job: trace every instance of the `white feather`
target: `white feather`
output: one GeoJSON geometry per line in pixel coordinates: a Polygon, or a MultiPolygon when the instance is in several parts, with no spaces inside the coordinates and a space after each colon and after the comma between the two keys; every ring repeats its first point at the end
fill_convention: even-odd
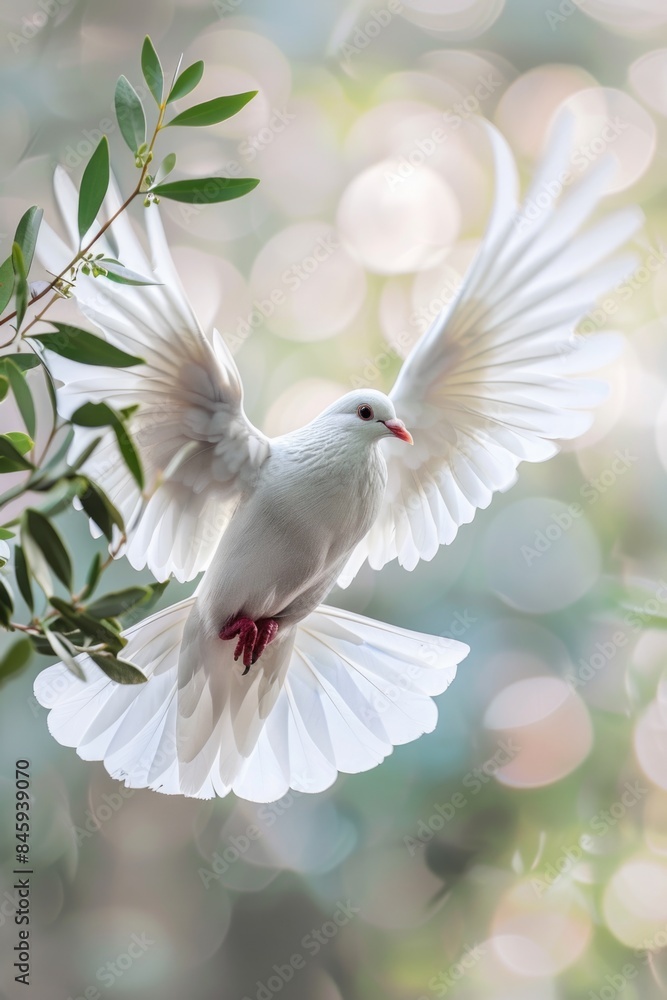
{"type": "Polygon", "coordinates": [[[496,160],[496,196],[486,236],[458,294],[427,331],[406,359],[390,396],[416,443],[410,455],[395,442],[387,442],[388,484],[381,512],[367,536],[358,544],[338,582],[347,587],[366,559],[375,570],[396,558],[407,570],[434,556],[440,544],[451,543],[459,526],[472,520],[476,509],[487,507],[494,492],[507,490],[514,483],[520,461],[542,461],[558,451],[557,441],[579,436],[591,425],[591,410],[606,397],[605,384],[574,377],[609,362],[622,346],[622,339],[601,334],[574,339],[575,327],[600,296],[633,269],[637,260],[631,255],[608,259],[638,228],[643,218],[637,209],[618,211],[585,231],[581,231],[599,202],[609,162],[598,162],[583,179],[532,215],[526,210],[549,181],[560,176],[570,148],[573,121],[566,113],[557,123],[550,147],[521,209],[517,203],[518,175],[510,149],[495,128],[485,123],[496,160]]]}
{"type": "Polygon", "coordinates": [[[179,672],[179,650],[195,598],[189,598],[129,629],[123,655],[141,669],[149,679],[142,685],[121,685],[109,680],[88,656],[78,657],[86,679],[82,682],[61,664],[45,669],[34,682],[38,702],[49,710],[48,728],[58,743],[75,748],[82,759],[103,761],[108,772],[128,786],[204,798],[233,792],[251,801],[268,802],[282,797],[289,788],[304,792],[318,792],[332,784],[339,772],[355,773],[374,767],[398,746],[434,729],[438,713],[432,698],[448,688],[469,648],[458,641],[411,632],[330,607],[321,606],[298,625],[292,642],[276,657],[274,677],[267,667],[243,678],[231,659],[231,646],[217,641],[214,660],[203,642],[197,645],[198,654],[207,655],[215,670],[194,670],[187,680],[179,672]]]}
{"type": "MultiPolygon", "coordinates": [[[[87,366],[49,353],[49,368],[61,384],[58,394],[59,411],[67,418],[86,401],[105,402],[117,409],[140,405],[129,425],[141,454],[149,490],[180,452],[195,444],[133,525],[141,506],[138,489],[124,469],[113,435],[109,434],[84,469],[108,494],[133,529],[125,553],[137,570],[147,565],[160,580],[173,575],[187,581],[206,568],[242,491],[246,489],[270,451],[268,441],[248,420],[244,413],[242,386],[236,365],[219,335],[208,342],[185,295],[171,258],[157,209],[153,206],[146,214],[153,262],[148,260],[125,213],[110,228],[118,250],[104,237],[93,249],[117,253],[122,263],[141,273],[154,275],[163,285],[130,287],[79,274],[74,290],[79,307],[110,343],[144,360],[144,364],[123,369],[87,366]],[[179,535],[172,533],[178,523],[179,535]]],[[[41,227],[37,250],[43,264],[53,272],[63,267],[63,245],[46,224],[41,227]]],[[[76,192],[66,172],[57,169],[55,179],[56,195],[67,223],[76,215],[76,192]]],[[[90,434],[77,428],[71,452],[80,454],[90,434]]],[[[108,217],[120,204],[113,184],[103,208],[108,217]]]]}

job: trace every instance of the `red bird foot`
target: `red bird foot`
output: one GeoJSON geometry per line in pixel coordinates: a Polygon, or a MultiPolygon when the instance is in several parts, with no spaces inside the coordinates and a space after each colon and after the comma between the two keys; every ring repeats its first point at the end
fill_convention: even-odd
{"type": "Polygon", "coordinates": [[[219,637],[222,641],[239,637],[234,654],[235,662],[242,656],[245,668],[243,672],[244,677],[248,672],[251,666],[256,662],[267,646],[275,637],[278,631],[279,625],[275,619],[261,619],[257,623],[246,616],[240,616],[227,624],[219,633],[219,637]]]}

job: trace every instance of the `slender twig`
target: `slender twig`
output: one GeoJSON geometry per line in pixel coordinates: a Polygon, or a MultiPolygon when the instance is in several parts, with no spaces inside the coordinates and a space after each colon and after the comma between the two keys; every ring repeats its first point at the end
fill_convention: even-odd
{"type": "MultiPolygon", "coordinates": [[[[63,280],[68,272],[80,262],[114,222],[128,207],[136,197],[142,193],[142,188],[152,157],[153,148],[162,124],[166,107],[166,102],[160,105],[158,117],[138,183],[132,192],[111,217],[104,223],[96,234],[85,246],[80,249],[70,263],[40,292],[32,299],[29,305],[33,304],[41,299],[57,286],[59,282],[63,280]]],[[[56,299],[60,297],[57,292],[39,315],[34,318],[24,332],[36,322],[40,320],[56,299]]],[[[4,325],[17,316],[15,311],[0,320],[0,326],[4,325]]],[[[14,341],[18,331],[7,344],[0,345],[0,349],[6,347],[14,341]]]]}

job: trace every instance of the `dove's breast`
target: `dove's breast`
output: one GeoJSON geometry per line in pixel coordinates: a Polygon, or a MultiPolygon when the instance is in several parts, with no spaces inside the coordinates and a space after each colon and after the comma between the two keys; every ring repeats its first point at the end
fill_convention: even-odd
{"type": "Polygon", "coordinates": [[[304,454],[303,449],[275,448],[262,469],[261,480],[252,495],[239,508],[222,538],[199,592],[199,603],[211,630],[217,632],[230,617],[241,613],[255,619],[278,616],[283,626],[296,623],[320,604],[333,585],[352,550],[370,528],[379,511],[386,482],[386,465],[378,449],[373,447],[363,454],[304,454]]]}

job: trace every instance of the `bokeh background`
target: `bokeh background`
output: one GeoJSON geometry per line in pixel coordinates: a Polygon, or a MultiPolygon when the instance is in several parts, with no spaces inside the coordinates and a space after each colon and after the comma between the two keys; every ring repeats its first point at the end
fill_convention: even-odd
{"type": "MultiPolygon", "coordinates": [[[[249,416],[272,434],[300,425],[352,385],[390,386],[404,352],[454,292],[483,231],[492,193],[491,157],[474,115],[487,116],[504,132],[528,181],[558,106],[565,103],[577,119],[572,165],[583,174],[607,146],[617,159],[604,207],[641,202],[647,216],[635,272],[586,319],[585,329],[614,328],[628,337],[624,356],[607,374],[613,390],[590,432],[545,466],[523,467],[519,483],[461,531],[455,543],[409,575],[392,565],[377,575],[365,569],[347,592],[334,592],[331,601],[407,627],[464,639],[472,650],[441,704],[438,729],[364,775],[342,776],[325,795],[293,795],[264,808],[230,798],[205,804],[125,789],[50,739],[30,686],[45,657],[0,689],[0,997],[66,998],[364,1000],[421,1000],[444,996],[480,1000],[563,1000],[660,997],[667,982],[667,635],[660,627],[667,616],[667,321],[667,214],[663,195],[667,148],[667,8],[663,0],[380,0],[375,3],[295,0],[113,0],[0,0],[0,258],[25,207],[38,202],[57,225],[50,180],[57,162],[77,178],[101,131],[109,133],[118,183],[129,192],[135,168],[113,122],[112,91],[121,72],[138,87],[140,42],[149,31],[166,67],[203,58],[207,69],[196,99],[258,88],[259,96],[235,119],[207,130],[175,130],[169,137],[182,176],[216,173],[260,177],[255,193],[233,204],[195,209],[163,201],[163,216],[183,279],[204,324],[216,324],[232,346],[245,382],[249,416]],[[33,775],[33,986],[14,984],[13,769],[16,758],[29,758],[33,775]],[[331,250],[311,273],[307,261],[320,240],[331,250]],[[426,140],[445,121],[446,139],[429,146],[426,140]],[[280,307],[267,305],[274,290],[284,293],[280,307]]],[[[96,546],[81,515],[69,513],[58,520],[83,573],[96,546]]],[[[147,579],[120,562],[107,574],[110,587],[147,579]]],[[[19,425],[10,400],[0,406],[3,431],[19,425]]],[[[171,584],[161,602],[170,604],[193,588],[171,584]]]]}

